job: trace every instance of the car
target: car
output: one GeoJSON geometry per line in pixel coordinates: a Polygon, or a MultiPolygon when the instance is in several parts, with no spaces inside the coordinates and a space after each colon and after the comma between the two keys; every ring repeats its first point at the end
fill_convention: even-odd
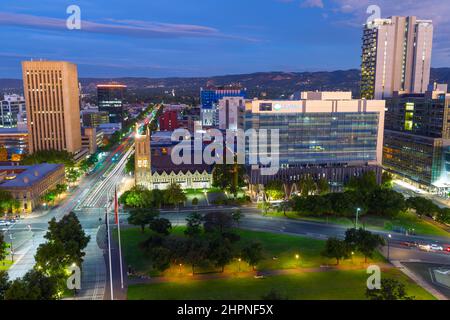
{"type": "Polygon", "coordinates": [[[444,249],[441,245],[435,244],[431,244],[430,249],[430,250],[437,251],[443,251],[444,249]]]}
{"type": "Polygon", "coordinates": [[[418,247],[419,249],[425,251],[429,251],[431,250],[431,246],[427,244],[419,244],[418,247]]]}
{"type": "Polygon", "coordinates": [[[450,253],[450,246],[446,248],[445,251],[450,253]]]}
{"type": "Polygon", "coordinates": [[[0,226],[7,226],[7,222],[3,220],[0,220],[0,226]]]}
{"type": "Polygon", "coordinates": [[[405,242],[401,242],[400,245],[408,247],[416,247],[417,245],[417,244],[413,242],[403,241],[405,242]]]}

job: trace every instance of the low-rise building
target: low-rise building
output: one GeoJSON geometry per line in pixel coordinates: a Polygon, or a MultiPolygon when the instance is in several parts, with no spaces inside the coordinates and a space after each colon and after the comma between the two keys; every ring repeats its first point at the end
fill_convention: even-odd
{"type": "Polygon", "coordinates": [[[26,129],[12,128],[0,128],[0,147],[6,148],[7,152],[7,160],[16,161],[20,161],[24,155],[28,154],[28,133],[26,129]]]}
{"type": "Polygon", "coordinates": [[[63,164],[51,164],[45,163],[31,166],[0,166],[0,189],[10,192],[15,199],[19,201],[20,205],[17,213],[21,214],[31,213],[41,202],[42,197],[50,190],[56,187],[56,185],[65,183],[65,172],[63,164]]]}

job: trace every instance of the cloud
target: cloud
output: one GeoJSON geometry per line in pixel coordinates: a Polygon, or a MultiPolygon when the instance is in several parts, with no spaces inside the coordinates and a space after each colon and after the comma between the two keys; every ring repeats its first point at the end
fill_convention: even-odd
{"type": "MultiPolygon", "coordinates": [[[[225,34],[214,28],[205,26],[184,24],[174,24],[135,20],[116,20],[110,19],[103,22],[95,22],[81,19],[81,32],[108,34],[136,37],[149,38],[213,38],[239,40],[253,42],[258,42],[258,39],[249,38],[233,35],[225,34]]],[[[0,12],[0,25],[16,26],[40,29],[66,31],[66,20],[55,18],[4,12],[0,12]]]]}
{"type": "Polygon", "coordinates": [[[324,5],[322,0],[304,0],[300,5],[301,7],[306,8],[324,8],[324,5]]]}

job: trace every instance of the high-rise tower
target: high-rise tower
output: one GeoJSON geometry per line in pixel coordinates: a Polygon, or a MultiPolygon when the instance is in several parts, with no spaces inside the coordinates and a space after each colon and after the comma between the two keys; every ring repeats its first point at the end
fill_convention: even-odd
{"type": "Polygon", "coordinates": [[[391,97],[395,91],[407,93],[424,93],[428,87],[430,75],[433,34],[433,25],[431,20],[418,20],[415,16],[405,17],[394,16],[387,19],[375,19],[364,26],[362,50],[361,79],[361,97],[368,99],[381,99],[391,97]]]}
{"type": "Polygon", "coordinates": [[[67,151],[71,153],[77,153],[81,148],[80,111],[78,77],[76,65],[67,62],[55,61],[22,61],[24,91],[26,103],[27,121],[29,136],[29,149],[31,153],[41,150],[54,150],[67,151]]]}

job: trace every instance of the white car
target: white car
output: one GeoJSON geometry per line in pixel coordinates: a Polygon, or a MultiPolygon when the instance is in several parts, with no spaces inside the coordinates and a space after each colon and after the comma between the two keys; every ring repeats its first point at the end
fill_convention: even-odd
{"type": "Polygon", "coordinates": [[[434,251],[443,251],[444,249],[441,245],[435,244],[431,244],[430,249],[434,251]]]}
{"type": "Polygon", "coordinates": [[[430,245],[420,244],[418,246],[420,250],[429,251],[431,250],[431,246],[430,245]]]}

